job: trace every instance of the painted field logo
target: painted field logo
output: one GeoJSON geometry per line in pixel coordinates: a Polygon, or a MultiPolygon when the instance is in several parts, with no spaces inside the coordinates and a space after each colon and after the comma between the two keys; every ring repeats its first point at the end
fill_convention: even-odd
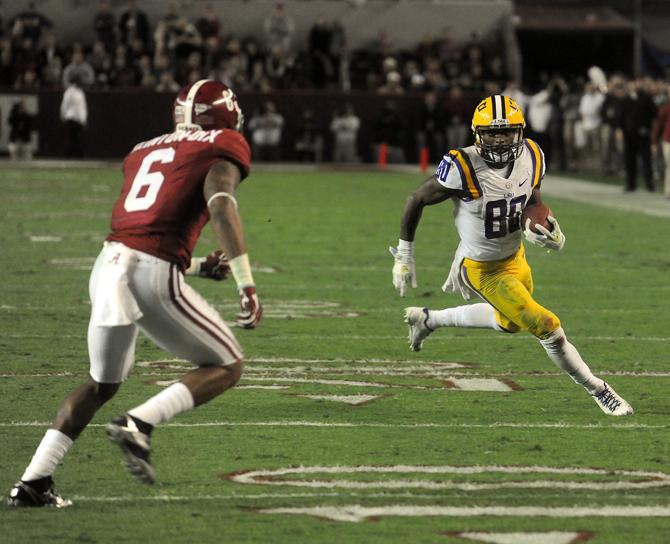
{"type": "MultiPolygon", "coordinates": [[[[554,489],[612,491],[670,487],[670,475],[658,472],[590,468],[534,466],[433,466],[395,465],[390,466],[308,466],[248,471],[222,476],[237,483],[270,486],[284,486],[356,490],[358,500],[365,496],[361,490],[373,490],[370,497],[380,497],[379,490],[388,498],[396,497],[392,490],[403,490],[398,497],[413,497],[409,489],[436,490],[455,489],[473,493],[472,498],[476,500],[478,491],[512,489],[554,489]]],[[[259,513],[279,515],[309,515],[324,519],[356,523],[385,516],[402,516],[421,517],[432,516],[457,518],[470,517],[549,517],[556,518],[611,517],[639,518],[644,517],[670,517],[670,506],[664,504],[643,506],[627,505],[587,504],[549,507],[535,505],[463,505],[460,497],[458,505],[397,504],[375,505],[350,504],[295,506],[259,509],[259,513]]],[[[573,533],[565,533],[556,541],[551,534],[546,539],[522,540],[515,534],[510,541],[504,534],[501,539],[486,539],[485,542],[532,542],[538,544],[545,542],[571,544],[575,541],[573,533]]]]}
{"type": "Polygon", "coordinates": [[[659,472],[616,470],[593,468],[533,466],[430,466],[397,465],[393,466],[307,466],[245,471],[225,476],[235,483],[310,488],[375,490],[390,489],[417,489],[436,490],[453,489],[467,491],[510,489],[538,489],[542,488],[580,490],[626,490],[670,487],[670,475],[659,472]],[[351,479],[352,474],[360,475],[359,479],[351,479]]]}

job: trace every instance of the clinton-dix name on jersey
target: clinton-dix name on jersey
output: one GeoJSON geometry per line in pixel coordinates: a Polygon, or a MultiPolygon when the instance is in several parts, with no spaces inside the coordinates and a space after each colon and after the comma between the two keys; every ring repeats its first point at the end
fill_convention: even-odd
{"type": "Polygon", "coordinates": [[[188,267],[193,249],[203,227],[210,220],[203,193],[204,180],[211,166],[221,160],[228,160],[236,164],[240,170],[242,179],[248,176],[251,158],[249,145],[241,134],[231,129],[216,130],[179,131],[163,135],[137,144],[125,159],[123,165],[124,182],[120,195],[113,208],[110,233],[106,240],[120,242],[129,247],[177,264],[182,270],[188,267]]]}

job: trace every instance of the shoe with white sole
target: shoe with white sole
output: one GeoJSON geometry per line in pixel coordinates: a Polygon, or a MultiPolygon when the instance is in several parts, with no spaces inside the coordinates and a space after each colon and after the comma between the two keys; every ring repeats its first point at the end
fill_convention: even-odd
{"type": "Polygon", "coordinates": [[[59,494],[55,490],[52,478],[49,476],[32,481],[18,481],[11,490],[7,500],[9,507],[41,507],[64,508],[72,506],[72,501],[64,498],[59,494]]]}
{"type": "Polygon", "coordinates": [[[120,447],[124,455],[127,469],[140,483],[151,484],[155,482],[155,471],[149,459],[151,451],[150,436],[152,426],[129,415],[128,413],[117,418],[106,426],[106,431],[111,441],[120,447]],[[144,432],[140,430],[139,426],[144,427],[144,432]]]}
{"type": "Polygon", "coordinates": [[[621,416],[632,415],[634,412],[630,404],[621,397],[605,382],[605,387],[600,393],[592,395],[593,399],[606,414],[614,416],[621,416]]]}
{"type": "Polygon", "coordinates": [[[423,341],[435,330],[430,328],[427,324],[429,316],[429,311],[427,308],[413,307],[407,307],[405,310],[405,314],[404,321],[409,325],[409,333],[408,338],[410,350],[417,352],[422,349],[423,341]]]}

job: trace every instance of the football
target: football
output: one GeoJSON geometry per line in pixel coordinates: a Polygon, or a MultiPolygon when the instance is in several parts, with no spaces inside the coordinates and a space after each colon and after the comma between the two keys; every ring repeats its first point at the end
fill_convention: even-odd
{"type": "Polygon", "coordinates": [[[547,216],[553,216],[553,213],[549,207],[541,203],[540,203],[525,207],[521,216],[521,225],[524,229],[528,219],[530,219],[530,229],[531,231],[539,234],[535,227],[536,223],[542,226],[551,231],[552,227],[551,223],[547,220],[547,216]]]}

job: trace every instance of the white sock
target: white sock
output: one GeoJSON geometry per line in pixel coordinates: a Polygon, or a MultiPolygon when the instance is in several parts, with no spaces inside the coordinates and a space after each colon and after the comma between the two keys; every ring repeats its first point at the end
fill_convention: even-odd
{"type": "Polygon", "coordinates": [[[180,413],[187,411],[194,407],[194,400],[192,395],[187,386],[179,382],[168,387],[141,405],[127,412],[137,418],[154,426],[169,420],[180,413]]]}
{"type": "Polygon", "coordinates": [[[592,395],[600,392],[604,386],[604,381],[594,376],[587,364],[582,359],[576,348],[568,341],[562,328],[560,327],[547,338],[539,341],[542,345],[553,362],[561,369],[570,375],[576,383],[581,385],[592,395]]]}
{"type": "Polygon", "coordinates": [[[55,471],[57,466],[72,445],[74,441],[63,433],[55,429],[49,429],[45,434],[29,464],[21,478],[22,481],[30,481],[52,475],[55,471]]]}
{"type": "Polygon", "coordinates": [[[498,326],[495,319],[495,310],[489,303],[477,303],[439,310],[430,310],[427,325],[433,329],[443,327],[489,328],[499,330],[498,326]]]}

